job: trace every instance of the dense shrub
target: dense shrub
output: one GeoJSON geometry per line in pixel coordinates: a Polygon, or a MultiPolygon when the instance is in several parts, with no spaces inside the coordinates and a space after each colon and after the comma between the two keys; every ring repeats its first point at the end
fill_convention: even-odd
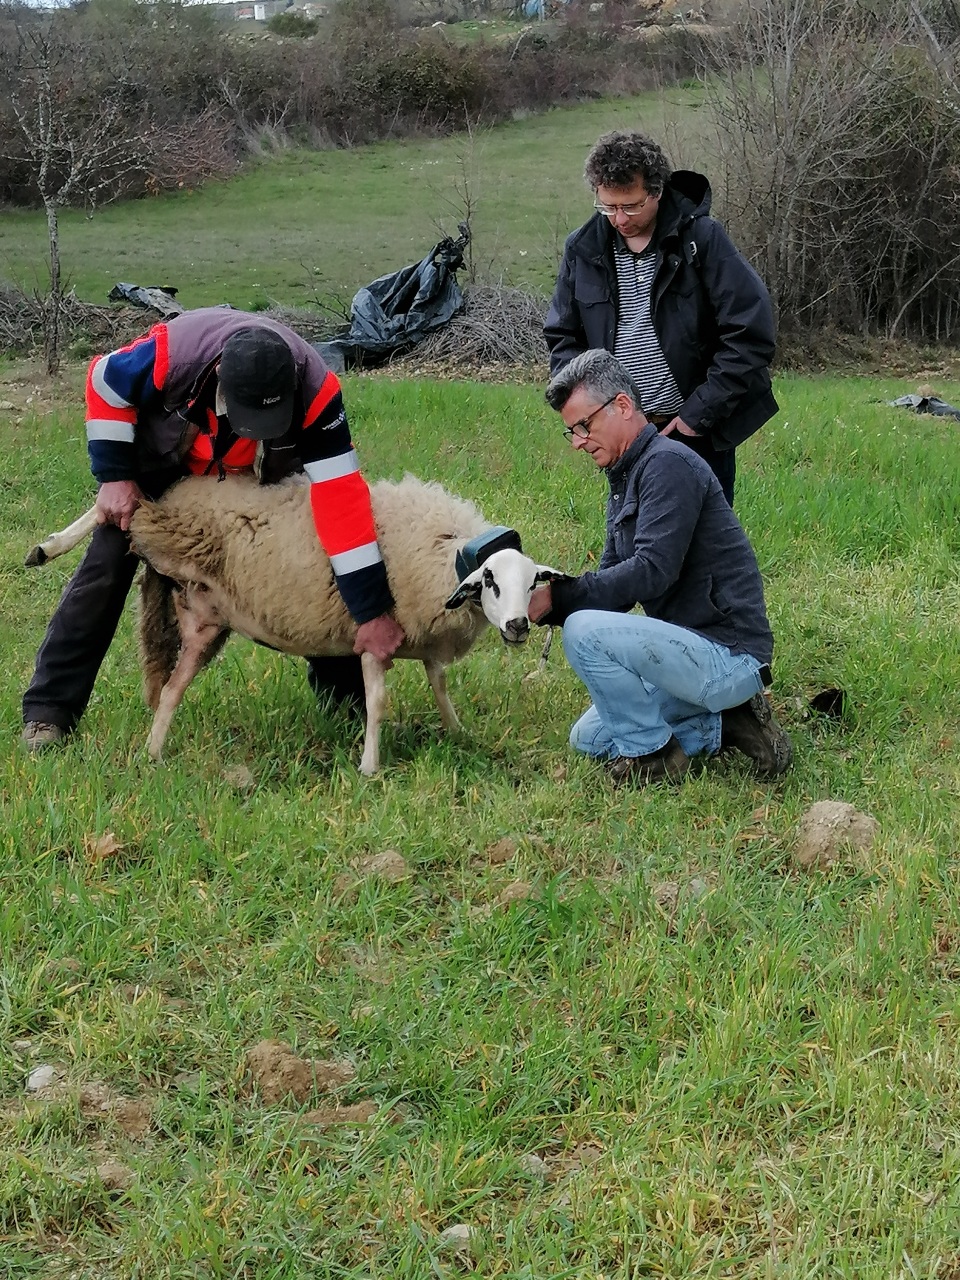
{"type": "Polygon", "coordinates": [[[15,101],[29,105],[37,90],[36,67],[31,66],[29,32],[41,32],[50,49],[63,136],[50,150],[63,156],[104,122],[106,107],[122,99],[122,111],[114,111],[115,162],[103,163],[77,199],[96,201],[197,184],[216,173],[230,172],[241,149],[287,139],[353,145],[389,136],[447,131],[481,120],[488,123],[559,102],[611,91],[635,92],[695,69],[691,41],[665,42],[656,52],[621,46],[619,33],[588,13],[550,40],[535,28],[505,42],[456,43],[437,31],[405,25],[401,0],[340,0],[315,38],[244,40],[234,27],[217,25],[208,13],[178,5],[132,0],[93,0],[85,9],[39,11],[23,6],[0,5],[0,201],[36,202],[36,155],[29,157],[14,112],[15,101]]]}
{"type": "Polygon", "coordinates": [[[267,28],[273,34],[280,37],[307,38],[316,34],[320,25],[319,19],[309,18],[306,14],[289,11],[282,11],[273,15],[267,22],[267,28]]]}
{"type": "Polygon", "coordinates": [[[0,12],[0,200],[21,203],[37,201],[41,168],[46,191],[62,189],[82,154],[83,180],[69,189],[69,202],[99,203],[114,198],[159,191],[168,186],[197,185],[211,175],[226,172],[236,163],[235,129],[223,107],[218,87],[228,72],[232,54],[215,23],[190,11],[160,23],[158,12],[132,3],[103,9],[39,11],[6,5],[0,12]]]}
{"type": "Polygon", "coordinates": [[[882,13],[861,0],[796,0],[788,7],[774,0],[758,0],[734,30],[712,80],[721,159],[718,177],[726,220],[769,284],[784,329],[832,326],[847,330],[937,339],[954,336],[960,319],[960,203],[955,196],[960,169],[960,91],[954,74],[960,34],[957,12],[950,4],[891,3],[882,13]]]}

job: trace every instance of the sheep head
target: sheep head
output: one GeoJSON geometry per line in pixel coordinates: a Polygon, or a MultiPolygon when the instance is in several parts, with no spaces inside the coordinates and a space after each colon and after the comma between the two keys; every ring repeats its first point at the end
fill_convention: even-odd
{"type": "Polygon", "coordinates": [[[565,579],[568,575],[547,566],[537,564],[523,553],[508,547],[492,554],[474,571],[465,578],[446,602],[446,608],[455,609],[467,603],[478,605],[490,623],[498,629],[505,644],[522,644],[527,640],[529,632],[528,604],[535,588],[545,583],[565,579]]]}

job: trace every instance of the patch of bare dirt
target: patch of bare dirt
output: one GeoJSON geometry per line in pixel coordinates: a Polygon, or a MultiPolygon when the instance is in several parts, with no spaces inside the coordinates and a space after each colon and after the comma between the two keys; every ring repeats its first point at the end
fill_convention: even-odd
{"type": "Polygon", "coordinates": [[[275,1040],[263,1040],[247,1053],[247,1066],[252,1084],[265,1104],[270,1105],[289,1099],[301,1104],[317,1093],[328,1092],[352,1080],[356,1073],[352,1065],[344,1061],[309,1059],[298,1057],[286,1043],[275,1040]]]}
{"type": "Polygon", "coordinates": [[[332,1126],[340,1124],[362,1124],[370,1122],[378,1111],[378,1106],[374,1101],[367,1100],[353,1104],[312,1109],[303,1114],[302,1119],[306,1122],[322,1127],[332,1126]]]}
{"type": "Polygon", "coordinates": [[[794,864],[804,870],[831,868],[845,853],[867,853],[873,846],[879,833],[879,824],[874,816],[860,812],[847,802],[827,800],[815,803],[801,818],[795,847],[792,854],[794,864]]]}

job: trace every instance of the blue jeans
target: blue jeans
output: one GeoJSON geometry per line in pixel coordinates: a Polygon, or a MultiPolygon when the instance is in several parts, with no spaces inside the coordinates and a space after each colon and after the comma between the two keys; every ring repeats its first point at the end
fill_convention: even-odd
{"type": "Polygon", "coordinates": [[[571,615],[563,625],[563,648],[571,666],[586,686],[593,704],[572,727],[569,741],[576,750],[597,758],[635,757],[657,751],[675,735],[687,756],[717,753],[721,742],[721,710],[740,705],[762,689],[761,662],[748,654],[738,654],[690,630],[646,616],[585,609],[571,615]]]}

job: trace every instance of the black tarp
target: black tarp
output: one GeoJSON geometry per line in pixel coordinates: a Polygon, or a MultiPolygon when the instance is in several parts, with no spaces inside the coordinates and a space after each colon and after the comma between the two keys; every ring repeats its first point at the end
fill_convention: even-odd
{"type": "Polygon", "coordinates": [[[459,239],[444,238],[419,262],[378,278],[355,294],[350,309],[351,325],[327,341],[314,344],[330,368],[337,371],[352,367],[369,367],[412,348],[430,333],[448,323],[463,305],[463,296],[454,274],[462,266],[464,253],[470,237],[469,228],[461,222],[459,239]]]}
{"type": "Polygon", "coordinates": [[[935,396],[925,396],[909,394],[887,402],[892,407],[904,407],[913,409],[917,414],[927,414],[944,417],[951,417],[960,419],[960,409],[953,405],[935,396]]]}
{"type": "Polygon", "coordinates": [[[113,287],[108,295],[109,301],[126,301],[138,306],[156,311],[165,319],[181,313],[185,309],[176,299],[177,288],[172,286],[140,286],[128,283],[120,282],[113,287]]]}

